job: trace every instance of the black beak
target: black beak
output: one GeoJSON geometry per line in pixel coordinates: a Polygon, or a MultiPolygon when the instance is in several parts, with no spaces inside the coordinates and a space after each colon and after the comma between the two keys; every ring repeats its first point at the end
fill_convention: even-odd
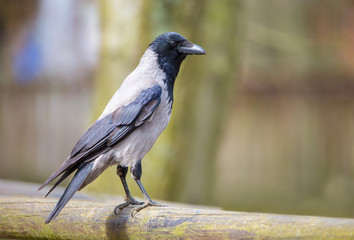
{"type": "Polygon", "coordinates": [[[204,55],[206,54],[205,50],[201,47],[188,41],[184,41],[178,48],[178,50],[181,54],[182,53],[189,55],[204,55]]]}

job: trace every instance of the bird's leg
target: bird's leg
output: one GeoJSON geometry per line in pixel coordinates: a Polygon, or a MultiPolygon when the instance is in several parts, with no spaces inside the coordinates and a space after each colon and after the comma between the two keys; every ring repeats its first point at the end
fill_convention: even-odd
{"type": "Polygon", "coordinates": [[[115,214],[118,214],[118,210],[120,210],[126,207],[130,204],[135,205],[141,205],[144,203],[134,199],[129,190],[126,180],[126,176],[128,171],[128,167],[123,167],[119,165],[117,167],[117,174],[120,178],[123,185],[126,196],[125,197],[125,202],[116,206],[114,210],[115,214]]]}
{"type": "Polygon", "coordinates": [[[138,207],[134,208],[131,214],[132,217],[138,212],[143,209],[149,206],[158,206],[163,207],[167,205],[165,204],[158,203],[152,200],[151,199],[148,195],[142,184],[140,180],[142,174],[141,161],[141,159],[138,163],[131,167],[131,175],[138,185],[145,199],[146,200],[144,204],[138,207]]]}

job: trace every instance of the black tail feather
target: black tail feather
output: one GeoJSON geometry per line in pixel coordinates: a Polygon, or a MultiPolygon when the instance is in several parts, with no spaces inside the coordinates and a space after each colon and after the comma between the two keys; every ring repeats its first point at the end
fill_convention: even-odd
{"type": "Polygon", "coordinates": [[[65,172],[64,173],[60,178],[58,181],[57,179],[57,181],[47,193],[45,196],[46,198],[56,187],[57,186],[64,180],[73,172],[77,169],[73,168],[69,170],[68,170],[65,172]]]}
{"type": "Polygon", "coordinates": [[[57,204],[48,217],[45,222],[47,224],[57,216],[78,189],[84,181],[92,169],[93,165],[93,163],[89,163],[91,164],[86,164],[79,168],[75,174],[67,188],[65,190],[63,194],[60,198],[57,204]]]}

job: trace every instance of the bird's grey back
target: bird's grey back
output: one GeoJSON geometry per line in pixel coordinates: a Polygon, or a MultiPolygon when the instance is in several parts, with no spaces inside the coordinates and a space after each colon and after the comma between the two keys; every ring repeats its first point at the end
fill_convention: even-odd
{"type": "Polygon", "coordinates": [[[163,88],[161,89],[166,89],[164,82],[166,75],[163,71],[159,66],[157,60],[157,55],[149,47],[145,52],[141,59],[139,64],[134,71],[127,76],[120,87],[111,98],[103,112],[99,118],[100,119],[109,114],[118,108],[127,105],[135,99],[139,95],[141,91],[154,85],[158,84],[163,88]]]}

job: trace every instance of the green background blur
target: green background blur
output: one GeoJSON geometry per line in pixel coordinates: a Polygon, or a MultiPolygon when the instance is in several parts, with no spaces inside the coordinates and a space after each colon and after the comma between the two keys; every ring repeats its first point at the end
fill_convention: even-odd
{"type": "MultiPolygon", "coordinates": [[[[155,199],[219,206],[227,210],[354,217],[354,2],[347,0],[336,1],[328,0],[268,0],[264,1],[248,0],[170,0],[156,1],[148,0],[56,1],[10,1],[0,0],[0,178],[42,182],[64,161],[81,135],[100,114],[105,105],[124,79],[135,67],[149,43],[159,34],[174,30],[206,49],[207,56],[189,56],[182,65],[175,87],[175,98],[171,122],[143,162],[143,182],[150,196],[155,199]]],[[[96,194],[124,194],[114,166],[84,190],[96,194]]],[[[141,196],[133,181],[129,180],[133,195],[141,196]]]]}

